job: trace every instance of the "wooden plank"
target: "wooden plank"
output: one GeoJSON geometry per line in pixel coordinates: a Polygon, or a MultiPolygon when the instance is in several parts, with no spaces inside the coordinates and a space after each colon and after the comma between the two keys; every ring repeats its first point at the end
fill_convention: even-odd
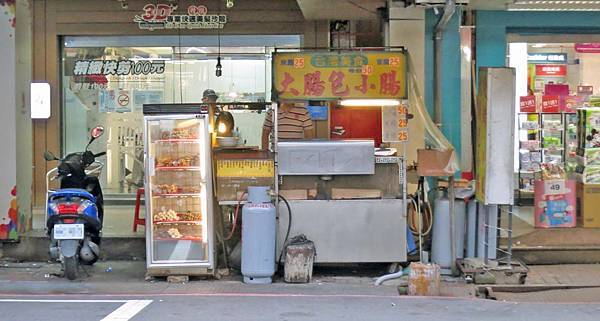
{"type": "Polygon", "coordinates": [[[306,189],[295,189],[291,190],[279,190],[279,194],[288,200],[304,200],[308,199],[308,190],[306,189]]]}
{"type": "MultiPolygon", "coordinates": [[[[179,1],[180,8],[186,8],[192,4],[196,5],[201,4],[206,6],[210,12],[219,11],[219,5],[222,12],[230,12],[236,10],[252,10],[256,8],[267,8],[271,10],[280,10],[293,9],[300,10],[296,0],[255,0],[251,1],[245,0],[241,0],[235,1],[235,6],[231,9],[227,9],[223,0],[205,0],[201,2],[189,0],[179,1]]],[[[130,11],[134,13],[139,13],[146,4],[154,2],[146,0],[128,0],[128,9],[123,9],[120,3],[115,0],[97,0],[91,1],[87,0],[83,1],[63,0],[53,0],[56,4],[57,12],[70,11],[85,11],[89,12],[98,11],[130,11]]]]}
{"type": "MultiPolygon", "coordinates": [[[[72,11],[64,12],[57,13],[57,23],[86,23],[90,24],[99,23],[133,23],[134,18],[140,12],[120,11],[96,11],[92,12],[84,11],[72,11]]],[[[305,20],[300,11],[288,9],[286,10],[251,10],[241,11],[239,10],[227,12],[227,17],[228,23],[239,22],[244,22],[248,23],[257,22],[300,22],[305,20]]]]}
{"type": "MultiPolygon", "coordinates": [[[[46,148],[56,153],[61,153],[61,131],[60,127],[61,111],[61,105],[60,66],[60,49],[59,40],[56,33],[56,1],[49,1],[47,5],[46,30],[47,37],[46,48],[46,52],[47,58],[46,63],[47,73],[46,78],[51,88],[51,117],[47,120],[46,137],[46,148]]],[[[46,163],[46,172],[52,167],[46,163]]],[[[45,151],[37,151],[42,153],[45,151]]]]}
{"type": "Polygon", "coordinates": [[[332,199],[338,200],[345,199],[374,199],[381,198],[382,194],[381,190],[373,189],[361,189],[339,188],[332,188],[332,199]]]}
{"type": "MultiPolygon", "coordinates": [[[[132,23],[114,23],[94,24],[77,23],[73,24],[57,24],[57,35],[66,35],[77,36],[81,35],[92,36],[116,36],[139,35],[216,35],[216,30],[203,30],[199,29],[193,30],[160,30],[150,31],[140,30],[136,24],[132,23]]],[[[287,23],[277,22],[255,23],[245,23],[239,22],[237,23],[228,23],[221,32],[222,35],[226,34],[249,35],[264,35],[268,34],[287,35],[285,34],[293,35],[302,34],[304,23],[287,23]]]]}
{"type": "MultiPolygon", "coordinates": [[[[44,206],[45,202],[45,161],[42,154],[36,151],[45,150],[46,146],[46,122],[42,121],[34,120],[32,124],[32,158],[33,162],[32,175],[32,188],[33,192],[32,199],[33,206],[44,206]]],[[[32,81],[46,81],[46,0],[37,0],[33,2],[33,56],[32,81]]]]}
{"type": "Polygon", "coordinates": [[[32,198],[35,207],[44,206],[45,202],[45,185],[46,163],[43,157],[43,153],[37,151],[46,149],[46,121],[34,120],[32,125],[33,131],[33,172],[33,190],[34,194],[32,198]]]}
{"type": "Polygon", "coordinates": [[[33,1],[33,56],[32,81],[38,81],[43,80],[45,76],[45,5],[45,0],[38,1],[33,1]]]}

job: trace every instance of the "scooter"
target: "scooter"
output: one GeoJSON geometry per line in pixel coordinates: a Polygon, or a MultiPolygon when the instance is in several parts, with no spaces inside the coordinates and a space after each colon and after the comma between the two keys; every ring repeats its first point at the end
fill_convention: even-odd
{"type": "Polygon", "coordinates": [[[104,165],[96,161],[97,157],[104,156],[106,152],[95,154],[89,150],[90,144],[104,133],[104,129],[100,125],[91,130],[91,138],[84,152],[71,153],[60,159],[47,150],[44,155],[46,161],[58,161],[58,166],[47,173],[47,189],[48,193],[46,226],[50,241],[50,258],[60,261],[65,275],[70,281],[77,278],[80,264],[92,265],[98,260],[100,252],[100,245],[103,216],[103,194],[98,178],[104,165]],[[61,186],[58,190],[50,191],[50,181],[58,178],[61,186]]]}

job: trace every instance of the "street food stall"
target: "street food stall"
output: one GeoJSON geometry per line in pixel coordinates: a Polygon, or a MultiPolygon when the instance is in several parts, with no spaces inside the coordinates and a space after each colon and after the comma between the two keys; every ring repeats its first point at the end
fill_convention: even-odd
{"type": "MultiPolygon", "coordinates": [[[[407,253],[406,212],[406,153],[408,110],[406,100],[406,65],[404,49],[391,51],[352,50],[348,51],[276,51],[273,55],[273,94],[279,104],[292,103],[311,107],[317,106],[326,108],[324,118],[322,111],[312,112],[317,132],[317,140],[279,140],[277,121],[279,117],[273,117],[275,129],[271,145],[275,155],[277,191],[286,201],[279,203],[277,254],[281,251],[290,237],[302,234],[314,242],[317,253],[315,263],[405,262],[407,253]],[[319,127],[325,128],[319,136],[319,127]],[[366,110],[372,115],[359,113],[366,110]],[[351,117],[361,115],[359,119],[351,117]],[[369,132],[374,127],[377,131],[369,132]]],[[[278,115],[278,103],[273,114],[278,115]]]]}

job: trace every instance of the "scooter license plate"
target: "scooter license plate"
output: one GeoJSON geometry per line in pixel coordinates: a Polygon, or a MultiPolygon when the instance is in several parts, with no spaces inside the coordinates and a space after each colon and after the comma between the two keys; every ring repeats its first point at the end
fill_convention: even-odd
{"type": "Polygon", "coordinates": [[[62,240],[67,239],[84,239],[84,224],[55,224],[53,229],[53,233],[54,239],[62,240]]]}

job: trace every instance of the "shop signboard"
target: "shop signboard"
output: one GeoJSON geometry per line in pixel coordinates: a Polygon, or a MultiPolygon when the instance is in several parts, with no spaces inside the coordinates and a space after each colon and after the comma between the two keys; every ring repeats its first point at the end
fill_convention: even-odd
{"type": "Polygon", "coordinates": [[[208,14],[208,10],[206,6],[200,5],[192,5],[188,6],[186,12],[182,14],[177,12],[177,6],[171,3],[167,4],[162,3],[156,4],[149,3],[143,7],[143,14],[135,16],[133,21],[137,23],[139,28],[145,30],[178,29],[223,29],[228,20],[226,14],[208,14]]]}
{"type": "Polygon", "coordinates": [[[408,108],[405,102],[399,106],[386,106],[382,107],[382,142],[404,142],[408,141],[408,108]]]}
{"type": "Polygon", "coordinates": [[[520,112],[527,113],[531,113],[536,112],[536,98],[533,94],[528,96],[521,96],[520,99],[520,112]]]}
{"type": "Polygon", "coordinates": [[[576,43],[575,46],[575,51],[579,53],[600,53],[600,43],[576,43]]]}
{"type": "Polygon", "coordinates": [[[567,70],[566,65],[552,64],[539,64],[535,66],[536,70],[536,76],[549,77],[562,77],[566,76],[567,72],[567,70]]]}
{"type": "Polygon", "coordinates": [[[560,98],[559,96],[551,95],[543,95],[542,98],[541,111],[545,113],[556,113],[560,112],[560,98]]]}
{"type": "Polygon", "coordinates": [[[385,52],[344,51],[340,52],[277,52],[273,54],[274,96],[279,99],[304,100],[315,100],[348,98],[357,99],[365,98],[374,99],[401,99],[406,98],[406,61],[404,52],[385,52]]]}
{"type": "Polygon", "coordinates": [[[528,54],[528,62],[531,63],[559,63],[566,64],[567,62],[567,54],[565,53],[530,53],[532,54],[528,54]]]}

